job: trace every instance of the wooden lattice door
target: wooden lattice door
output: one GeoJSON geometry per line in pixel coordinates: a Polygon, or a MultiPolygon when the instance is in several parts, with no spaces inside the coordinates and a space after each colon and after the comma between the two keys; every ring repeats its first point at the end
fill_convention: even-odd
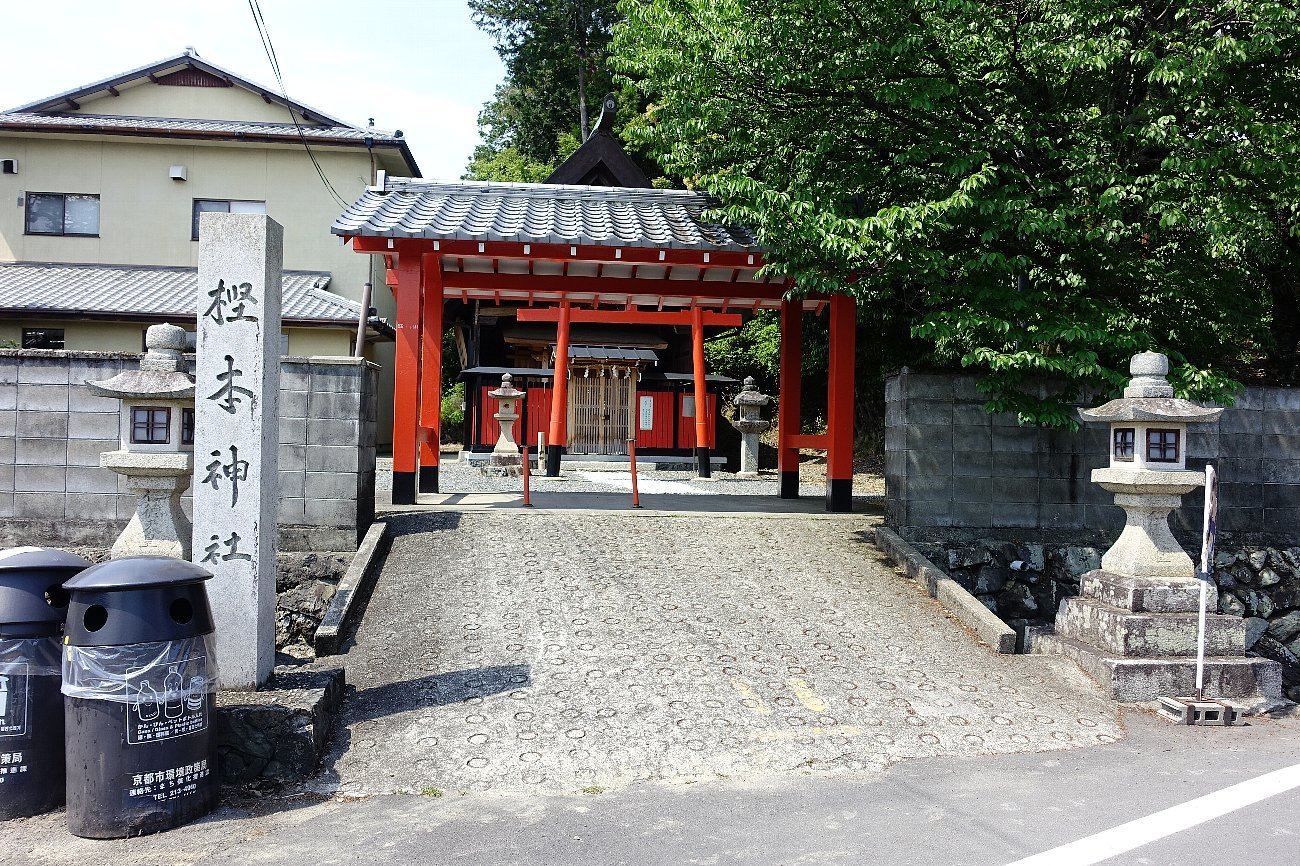
{"type": "Polygon", "coordinates": [[[627,439],[630,435],[637,371],[618,368],[587,367],[574,370],[569,389],[569,405],[571,438],[569,449],[572,454],[609,455],[627,455],[627,439]]]}

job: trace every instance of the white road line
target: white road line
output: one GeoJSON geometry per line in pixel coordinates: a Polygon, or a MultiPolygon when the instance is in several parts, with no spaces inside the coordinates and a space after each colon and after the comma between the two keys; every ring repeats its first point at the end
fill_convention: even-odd
{"type": "Polygon", "coordinates": [[[1165,837],[1169,836],[1300,786],[1300,764],[1280,769],[1048,851],[1015,862],[1007,866],[1090,866],[1165,837]]]}

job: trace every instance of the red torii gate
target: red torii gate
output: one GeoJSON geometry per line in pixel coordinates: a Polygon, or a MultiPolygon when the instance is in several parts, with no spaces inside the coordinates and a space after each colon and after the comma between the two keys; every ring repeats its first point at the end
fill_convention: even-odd
{"type": "Polygon", "coordinates": [[[679,191],[470,182],[444,184],[388,178],[382,187],[371,187],[332,227],[360,253],[383,256],[397,304],[393,454],[393,503],[415,504],[419,492],[438,492],[443,306],[450,299],[521,303],[519,321],[557,323],[556,357],[547,449],[548,475],[557,475],[568,436],[566,416],[569,330],[574,323],[690,325],[692,332],[697,458],[702,476],[709,474],[711,433],[705,411],[704,327],[740,325],[744,312],[779,308],[781,328],[778,440],[779,496],[799,497],[799,448],[827,450],[827,510],[851,511],[855,326],[855,302],[845,295],[805,299],[788,297],[789,284],[756,276],[763,263],[762,252],[742,233],[700,221],[699,213],[709,202],[702,194],[679,191]],[[803,312],[830,309],[830,350],[827,433],[805,436],[799,431],[803,312]]]}

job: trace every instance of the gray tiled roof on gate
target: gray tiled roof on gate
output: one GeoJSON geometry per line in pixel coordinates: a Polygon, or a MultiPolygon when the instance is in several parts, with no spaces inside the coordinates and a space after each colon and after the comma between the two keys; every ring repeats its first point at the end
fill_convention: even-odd
{"type": "MultiPolygon", "coordinates": [[[[0,262],[0,313],[33,315],[141,318],[146,319],[171,318],[184,319],[196,317],[197,272],[195,268],[52,263],[44,262],[0,262]]],[[[358,303],[327,291],[331,275],[325,272],[284,271],[282,283],[284,321],[292,324],[353,326],[361,309],[358,303]]]]}
{"type": "Polygon", "coordinates": [[[715,204],[706,194],[692,191],[464,181],[435,184],[403,178],[388,178],[383,188],[371,187],[337,219],[331,229],[337,235],[450,240],[493,241],[687,249],[703,251],[760,252],[753,234],[744,228],[705,221],[701,213],[715,204]]]}

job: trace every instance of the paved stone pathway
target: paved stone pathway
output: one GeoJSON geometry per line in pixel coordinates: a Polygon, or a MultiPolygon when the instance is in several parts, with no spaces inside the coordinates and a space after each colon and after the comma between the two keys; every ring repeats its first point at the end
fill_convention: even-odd
{"type": "Polygon", "coordinates": [[[872,773],[902,759],[1058,749],[1112,742],[1122,735],[1113,706],[1073,665],[1058,657],[993,655],[946,615],[913,583],[895,573],[866,540],[870,517],[730,517],[507,511],[394,515],[395,539],[347,664],[355,692],[345,709],[346,723],[320,786],[346,794],[501,791],[594,792],[639,780],[689,781],[721,777],[746,778],[798,773],[872,773]]]}

